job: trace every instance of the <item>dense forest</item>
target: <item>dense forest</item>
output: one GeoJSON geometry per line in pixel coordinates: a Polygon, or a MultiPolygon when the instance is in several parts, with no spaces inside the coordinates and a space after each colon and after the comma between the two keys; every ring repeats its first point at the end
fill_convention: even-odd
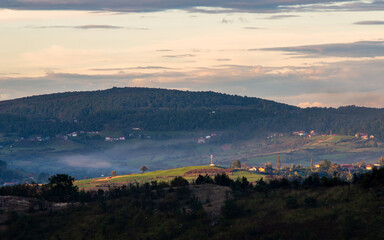
{"type": "Polygon", "coordinates": [[[136,128],[152,131],[189,131],[210,129],[215,130],[231,130],[243,133],[244,137],[257,134],[264,134],[268,132],[288,132],[298,130],[313,130],[351,135],[357,132],[369,132],[379,138],[384,137],[384,110],[352,106],[336,108],[313,108],[301,109],[297,107],[257,98],[236,96],[211,92],[194,92],[162,89],[140,88],[113,88],[108,90],[84,92],[71,92],[36,96],[0,102],[0,133],[21,137],[27,137],[33,135],[50,136],[69,133],[73,131],[92,131],[115,130],[127,131],[136,128]]]}

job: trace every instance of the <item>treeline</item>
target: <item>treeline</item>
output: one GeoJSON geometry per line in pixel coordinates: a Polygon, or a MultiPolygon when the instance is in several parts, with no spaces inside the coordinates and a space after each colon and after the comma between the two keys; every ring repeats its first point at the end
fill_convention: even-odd
{"type": "Polygon", "coordinates": [[[336,108],[313,108],[301,109],[296,107],[257,98],[242,97],[210,92],[188,92],[172,90],[141,88],[114,88],[109,90],[89,92],[76,92],[45,95],[0,102],[0,133],[22,137],[27,137],[31,135],[53,136],[78,131],[90,131],[119,130],[127,132],[134,128],[139,128],[152,131],[183,131],[208,130],[227,130],[235,138],[239,137],[247,138],[258,134],[262,135],[271,132],[288,132],[300,130],[314,130],[325,133],[334,133],[344,135],[353,135],[358,132],[363,132],[375,135],[376,138],[384,138],[384,110],[351,106],[336,108]]]}
{"type": "MultiPolygon", "coordinates": [[[[56,174],[48,179],[49,183],[41,185],[33,184],[23,184],[12,186],[5,186],[0,188],[0,196],[16,196],[37,198],[48,201],[61,202],[89,202],[97,200],[101,197],[104,199],[113,199],[126,196],[137,191],[150,191],[168,188],[176,188],[185,187],[190,184],[187,180],[180,176],[174,178],[170,183],[153,181],[150,183],[125,185],[117,187],[112,187],[107,191],[100,190],[96,191],[79,191],[78,187],[73,184],[74,178],[65,174],[56,174]]],[[[273,179],[266,182],[262,178],[254,183],[250,183],[246,177],[239,178],[235,180],[231,179],[226,173],[219,173],[212,177],[208,175],[200,175],[190,183],[194,185],[209,184],[214,184],[222,186],[227,186],[236,192],[242,193],[259,192],[265,192],[266,194],[274,189],[304,189],[322,187],[331,187],[352,184],[361,186],[365,188],[378,189],[381,191],[384,187],[384,167],[380,168],[375,168],[371,171],[366,173],[355,173],[351,182],[339,177],[335,173],[333,176],[325,175],[321,177],[316,173],[304,178],[299,177],[289,180],[285,178],[273,179]]]]}

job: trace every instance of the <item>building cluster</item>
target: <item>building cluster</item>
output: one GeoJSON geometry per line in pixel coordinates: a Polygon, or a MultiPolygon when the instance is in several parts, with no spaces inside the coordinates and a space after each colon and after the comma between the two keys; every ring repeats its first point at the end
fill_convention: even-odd
{"type": "Polygon", "coordinates": [[[374,135],[372,135],[365,133],[356,133],[355,136],[357,138],[364,140],[374,139],[375,138],[374,135]]]}
{"type": "MultiPolygon", "coordinates": [[[[294,131],[293,134],[295,136],[312,137],[320,135],[319,133],[314,130],[309,131],[308,133],[305,131],[294,131]]],[[[325,135],[324,133],[322,136],[325,135]]]]}
{"type": "Polygon", "coordinates": [[[268,135],[267,139],[273,138],[276,137],[282,137],[285,135],[282,133],[275,133],[268,135]]]}
{"type": "Polygon", "coordinates": [[[109,142],[118,141],[124,141],[127,139],[124,137],[105,137],[105,141],[111,141],[109,142]]]}
{"type": "Polygon", "coordinates": [[[204,137],[200,137],[197,139],[197,143],[200,144],[204,144],[208,142],[213,138],[217,136],[217,134],[215,133],[211,133],[211,134],[204,137]]]}

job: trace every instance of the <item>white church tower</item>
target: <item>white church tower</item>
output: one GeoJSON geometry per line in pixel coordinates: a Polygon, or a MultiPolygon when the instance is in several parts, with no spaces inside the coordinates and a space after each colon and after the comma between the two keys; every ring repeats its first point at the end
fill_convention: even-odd
{"type": "Polygon", "coordinates": [[[213,154],[211,154],[211,162],[210,166],[215,166],[215,164],[213,162],[213,154]]]}

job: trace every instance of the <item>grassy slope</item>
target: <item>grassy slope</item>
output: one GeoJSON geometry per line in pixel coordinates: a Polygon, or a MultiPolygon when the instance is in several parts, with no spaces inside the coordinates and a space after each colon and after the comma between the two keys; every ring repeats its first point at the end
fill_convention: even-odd
{"type": "MultiPolygon", "coordinates": [[[[137,182],[141,183],[145,182],[158,181],[162,181],[169,182],[174,178],[178,176],[184,176],[187,171],[197,169],[220,169],[219,167],[201,166],[191,166],[187,167],[177,168],[166,170],[153,171],[140,174],[134,174],[118,176],[110,178],[106,177],[76,181],[75,184],[80,188],[91,188],[96,187],[96,185],[115,183],[120,184],[124,184],[132,182],[137,182]]],[[[246,177],[250,181],[255,181],[260,179],[263,175],[253,173],[246,171],[235,171],[231,177],[231,178],[235,179],[239,177],[246,177]]],[[[188,180],[191,181],[197,177],[184,177],[188,180]]]]}

